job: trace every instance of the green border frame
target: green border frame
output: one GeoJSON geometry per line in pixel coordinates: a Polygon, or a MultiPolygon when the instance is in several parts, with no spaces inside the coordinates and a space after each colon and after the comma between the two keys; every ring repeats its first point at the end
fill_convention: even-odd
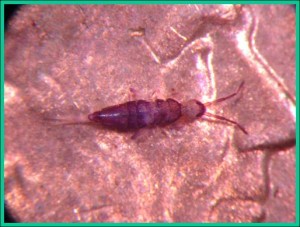
{"type": "Polygon", "coordinates": [[[0,79],[1,91],[1,97],[0,101],[1,105],[0,126],[0,144],[1,154],[0,158],[1,164],[0,178],[1,182],[1,199],[0,214],[1,226],[52,226],[56,225],[63,226],[93,226],[106,225],[113,226],[117,225],[138,226],[146,226],[144,225],[153,226],[171,226],[169,225],[178,226],[200,226],[198,225],[207,226],[299,226],[299,181],[299,127],[298,123],[299,115],[299,111],[296,111],[296,186],[296,205],[296,218],[294,223],[5,223],[4,220],[4,136],[5,132],[4,125],[4,33],[4,6],[10,4],[85,4],[194,4],[198,3],[205,4],[280,4],[292,4],[296,6],[296,60],[296,106],[300,106],[299,99],[299,66],[297,62],[299,62],[299,9],[300,2],[296,1],[266,1],[268,0],[260,1],[250,1],[236,0],[224,1],[218,0],[212,1],[208,0],[196,1],[185,1],[181,0],[177,1],[165,1],[153,0],[147,1],[129,0],[109,1],[111,0],[93,1],[84,1],[80,0],[76,1],[53,1],[49,0],[39,1],[14,1],[4,0],[0,2],[1,21],[0,27],[1,35],[1,44],[0,48],[1,54],[1,75],[0,79]]]}
{"type": "Polygon", "coordinates": [[[137,0],[85,0],[87,1],[81,0],[61,0],[63,1],[55,0],[1,0],[1,6],[8,4],[41,4],[41,5],[45,4],[49,5],[62,4],[66,5],[68,4],[72,5],[77,4],[96,4],[100,5],[105,4],[126,4],[130,5],[131,4],[136,5],[159,4],[270,4],[275,4],[294,5],[298,6],[299,4],[297,0],[227,0],[229,1],[221,0],[186,0],[188,1],[182,0],[143,0],[145,1],[137,0]]]}

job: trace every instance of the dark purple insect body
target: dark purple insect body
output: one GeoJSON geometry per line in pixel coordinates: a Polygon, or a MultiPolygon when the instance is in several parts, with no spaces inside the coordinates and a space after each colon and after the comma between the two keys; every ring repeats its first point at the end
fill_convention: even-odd
{"type": "Polygon", "coordinates": [[[151,126],[161,126],[170,124],[174,122],[179,119],[182,115],[182,105],[174,99],[161,100],[159,99],[154,102],[150,102],[142,100],[132,101],[122,104],[105,108],[88,116],[90,121],[99,122],[105,126],[122,130],[131,130],[138,129],[151,126]]]}
{"type": "Polygon", "coordinates": [[[103,126],[124,131],[135,130],[146,127],[159,126],[164,126],[173,123],[183,116],[191,120],[197,119],[204,115],[210,117],[228,122],[237,126],[246,134],[248,134],[242,126],[236,122],[228,119],[224,117],[209,113],[206,111],[206,107],[213,104],[223,101],[236,95],[241,89],[243,85],[243,81],[237,91],[229,96],[210,102],[204,104],[194,99],[188,101],[184,103],[180,103],[173,99],[162,100],[158,98],[155,102],[150,102],[143,100],[130,101],[119,105],[108,107],[88,115],[89,121],[101,123],[103,126]]]}

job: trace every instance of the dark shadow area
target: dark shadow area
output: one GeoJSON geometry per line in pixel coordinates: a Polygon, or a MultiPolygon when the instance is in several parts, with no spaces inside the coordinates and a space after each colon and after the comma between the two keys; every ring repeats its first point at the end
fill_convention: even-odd
{"type": "Polygon", "coordinates": [[[273,152],[275,152],[289,149],[293,147],[295,147],[296,143],[296,139],[293,137],[281,141],[270,143],[268,143],[256,145],[250,148],[247,148],[247,150],[241,152],[250,152],[256,150],[267,150],[273,152]]]}
{"type": "Polygon", "coordinates": [[[5,207],[4,214],[5,215],[4,220],[5,223],[16,223],[17,221],[12,215],[8,208],[7,207],[5,203],[5,207]]]}
{"type": "MultiPolygon", "coordinates": [[[[6,31],[10,20],[15,16],[22,5],[16,4],[5,4],[4,7],[4,15],[5,31],[6,31]]],[[[17,221],[13,216],[12,214],[7,207],[6,203],[5,205],[4,216],[4,222],[7,223],[16,223],[17,221]]]]}
{"type": "Polygon", "coordinates": [[[5,4],[4,7],[4,17],[5,27],[5,31],[7,30],[8,24],[11,19],[15,16],[22,5],[18,4],[5,4]]]}

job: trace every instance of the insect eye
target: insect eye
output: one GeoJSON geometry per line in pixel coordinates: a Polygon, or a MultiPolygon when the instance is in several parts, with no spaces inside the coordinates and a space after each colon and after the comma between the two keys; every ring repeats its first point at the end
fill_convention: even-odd
{"type": "Polygon", "coordinates": [[[206,109],[204,104],[198,101],[196,101],[197,104],[199,108],[198,115],[197,113],[196,117],[200,117],[205,113],[206,109]]]}

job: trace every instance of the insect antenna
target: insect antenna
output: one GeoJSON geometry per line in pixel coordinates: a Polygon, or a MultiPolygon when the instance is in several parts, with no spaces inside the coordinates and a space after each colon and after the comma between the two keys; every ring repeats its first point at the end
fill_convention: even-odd
{"type": "Polygon", "coordinates": [[[244,85],[244,81],[242,81],[239,87],[236,92],[232,94],[222,98],[220,98],[210,102],[204,103],[205,106],[209,106],[215,104],[226,100],[232,97],[233,97],[239,93],[242,89],[244,85]]]}
{"type": "Polygon", "coordinates": [[[204,116],[205,115],[209,117],[224,121],[228,122],[237,126],[244,134],[248,135],[248,133],[245,129],[244,127],[243,127],[238,123],[232,120],[226,118],[222,116],[217,115],[206,112],[205,112],[204,116]]]}

